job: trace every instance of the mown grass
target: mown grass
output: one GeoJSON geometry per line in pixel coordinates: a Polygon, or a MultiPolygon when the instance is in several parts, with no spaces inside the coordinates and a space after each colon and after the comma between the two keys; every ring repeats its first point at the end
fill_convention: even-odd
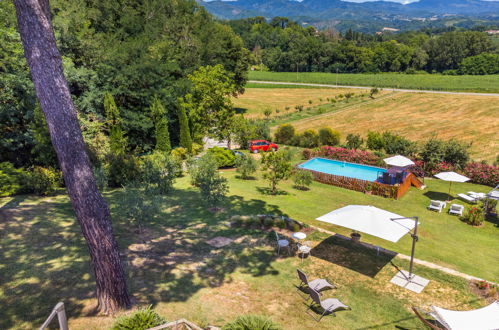
{"type": "MultiPolygon", "coordinates": [[[[306,239],[314,248],[312,256],[303,263],[296,256],[276,258],[272,237],[258,229],[249,229],[227,226],[227,219],[232,215],[247,214],[269,214],[284,215],[346,235],[350,231],[313,220],[318,216],[347,204],[364,204],[377,206],[407,216],[420,215],[421,225],[416,257],[495,281],[499,280],[499,269],[495,253],[499,231],[497,222],[487,222],[480,228],[470,227],[452,216],[426,211],[429,199],[446,199],[447,182],[428,180],[425,192],[413,189],[402,199],[397,201],[316,183],[307,191],[295,190],[290,181],[280,184],[281,194],[272,197],[261,192],[268,186],[259,173],[255,180],[240,180],[234,170],[224,170],[222,175],[229,179],[230,191],[222,213],[211,213],[197,191],[190,186],[188,176],[178,179],[173,193],[159,198],[160,208],[151,213],[140,234],[136,225],[121,217],[120,189],[104,193],[113,213],[113,224],[125,264],[130,289],[138,305],[152,304],[159,313],[170,320],[186,318],[202,325],[221,325],[242,313],[267,314],[286,329],[335,329],[400,327],[413,328],[422,326],[409,311],[412,305],[426,307],[433,303],[444,307],[464,310],[483,306],[486,302],[473,295],[467,281],[417,265],[414,272],[432,280],[420,296],[390,284],[389,280],[396,272],[394,265],[407,269],[406,261],[349,244],[337,237],[315,232],[306,239]],[[337,297],[352,307],[352,311],[339,312],[336,318],[328,317],[318,324],[305,313],[305,302],[296,294],[296,268],[302,268],[312,277],[325,277],[338,285],[339,289],[325,293],[325,297],[337,297]],[[219,249],[207,245],[206,240],[223,235],[237,240],[230,245],[219,249]]],[[[45,198],[22,196],[0,199],[0,238],[2,242],[0,249],[0,328],[33,328],[40,325],[57,301],[65,301],[71,329],[106,329],[115,318],[95,315],[94,283],[87,250],[66,194],[45,198]]],[[[364,235],[363,241],[408,255],[411,241],[408,235],[395,244],[364,235]]],[[[453,193],[470,190],[487,192],[490,188],[469,184],[453,184],[453,193]]]]}
{"type": "Polygon", "coordinates": [[[309,83],[355,86],[368,86],[411,89],[446,91],[476,92],[495,93],[499,93],[499,75],[473,76],[452,76],[436,74],[415,74],[393,73],[367,74],[303,73],[281,72],[267,72],[253,71],[249,73],[249,80],[309,83]]]}

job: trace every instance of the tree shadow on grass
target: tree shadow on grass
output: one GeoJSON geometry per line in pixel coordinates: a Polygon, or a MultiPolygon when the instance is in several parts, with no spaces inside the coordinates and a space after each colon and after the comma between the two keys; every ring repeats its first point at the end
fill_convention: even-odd
{"type": "Polygon", "coordinates": [[[267,187],[256,187],[256,190],[260,193],[264,195],[269,195],[273,196],[278,195],[289,195],[289,193],[283,190],[281,190],[277,189],[276,193],[272,193],[272,192],[271,188],[267,187]]]}
{"type": "Polygon", "coordinates": [[[447,193],[432,191],[428,191],[423,194],[423,195],[427,197],[431,200],[438,200],[443,201],[452,200],[455,198],[447,193]]]}
{"type": "MultiPolygon", "coordinates": [[[[123,206],[116,203],[121,190],[105,193],[113,214],[113,225],[124,263],[130,291],[139,304],[156,304],[160,302],[185,301],[202,288],[216,287],[232,281],[233,273],[239,272],[255,276],[277,275],[278,271],[271,266],[277,256],[271,242],[262,231],[227,227],[228,218],[235,214],[269,214],[284,215],[277,206],[258,199],[246,200],[240,196],[231,196],[222,204],[228,211],[223,214],[210,212],[196,190],[178,190],[160,198],[162,207],[154,212],[143,226],[143,232],[137,235],[136,226],[121,216],[117,209],[123,206]],[[229,237],[235,241],[222,248],[218,248],[208,245],[206,241],[218,236],[229,237]]],[[[68,199],[57,202],[41,202],[31,205],[18,205],[14,208],[0,208],[0,270],[2,274],[0,281],[3,294],[0,298],[0,328],[10,328],[22,323],[35,327],[41,324],[59,300],[65,303],[67,315],[71,318],[92,315],[95,302],[95,284],[88,251],[68,199]]]]}
{"type": "Polygon", "coordinates": [[[311,254],[316,257],[335,264],[349,269],[369,277],[373,278],[396,256],[395,252],[388,251],[383,249],[378,252],[374,249],[368,247],[361,244],[352,242],[351,240],[341,235],[337,234],[324,240],[311,250],[311,254]]]}

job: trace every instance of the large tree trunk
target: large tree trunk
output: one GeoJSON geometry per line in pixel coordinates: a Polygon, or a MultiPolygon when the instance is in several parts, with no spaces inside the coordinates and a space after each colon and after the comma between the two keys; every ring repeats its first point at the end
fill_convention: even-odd
{"type": "Polygon", "coordinates": [[[107,313],[130,306],[130,300],[126,285],[126,280],[117,244],[114,238],[110,213],[107,205],[97,188],[89,159],[85,151],[83,139],[74,107],[62,67],[62,60],[57,47],[51,23],[49,0],[15,0],[18,23],[26,57],[39,101],[47,122],[52,142],[62,170],[67,190],[89,250],[97,284],[98,310],[107,313]]]}

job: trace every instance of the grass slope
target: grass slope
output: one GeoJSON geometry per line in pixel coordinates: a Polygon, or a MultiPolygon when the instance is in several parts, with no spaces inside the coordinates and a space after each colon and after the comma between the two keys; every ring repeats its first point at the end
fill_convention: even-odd
{"type": "Polygon", "coordinates": [[[287,82],[314,83],[322,84],[360,86],[369,86],[427,90],[446,91],[476,92],[499,93],[499,75],[473,76],[451,76],[435,74],[411,74],[391,73],[369,74],[349,74],[319,73],[303,73],[281,72],[267,72],[251,71],[248,79],[253,80],[287,82]]]}
{"type": "Polygon", "coordinates": [[[322,89],[281,89],[249,88],[245,93],[235,100],[235,107],[247,109],[244,115],[253,118],[262,118],[264,109],[268,108],[273,109],[280,106],[280,114],[273,113],[271,117],[273,126],[283,123],[291,123],[300,131],[310,128],[317,129],[325,126],[329,126],[339,131],[344,136],[350,133],[357,133],[366,137],[368,130],[383,131],[387,130],[396,132],[414,141],[423,141],[434,135],[443,139],[455,139],[471,144],[472,159],[493,161],[499,153],[499,98],[494,96],[462,96],[439,94],[427,94],[392,92],[383,92],[373,100],[366,96],[362,97],[362,92],[354,91],[356,96],[348,102],[342,101],[332,105],[326,103],[325,97],[343,94],[349,90],[335,89],[330,91],[322,89]],[[294,108],[298,103],[308,107],[300,114],[294,108]],[[286,112],[282,105],[287,105],[290,109],[286,112]],[[319,107],[319,96],[324,99],[319,107]],[[309,99],[313,101],[312,105],[308,104],[309,99]]]}
{"type": "MultiPolygon", "coordinates": [[[[335,329],[399,327],[414,328],[422,326],[410,311],[410,306],[427,306],[434,304],[449,308],[464,310],[483,306],[486,302],[472,294],[467,281],[419,266],[414,268],[417,274],[432,280],[420,296],[388,283],[396,271],[392,263],[407,270],[407,262],[389,255],[376,256],[372,250],[366,250],[321,233],[312,233],[307,239],[314,248],[312,256],[303,263],[296,257],[275,258],[273,237],[259,230],[227,227],[226,221],[233,214],[284,214],[346,235],[350,231],[314,221],[317,216],[348,204],[365,204],[377,206],[404,215],[417,215],[421,217],[420,238],[416,252],[417,257],[495,281],[499,280],[499,269],[493,249],[499,235],[497,223],[487,222],[480,228],[473,228],[446,214],[426,211],[429,199],[444,199],[448,186],[446,182],[427,180],[428,189],[424,191],[412,190],[402,200],[396,201],[316,183],[306,192],[295,190],[290,182],[285,182],[279,187],[285,192],[276,196],[265,195],[266,182],[259,179],[244,181],[237,178],[234,170],[222,171],[230,185],[230,193],[224,205],[226,212],[215,214],[209,212],[198,192],[189,186],[189,177],[180,178],[175,185],[175,190],[169,196],[158,196],[161,208],[152,211],[142,233],[138,233],[136,225],[121,217],[120,190],[105,192],[113,214],[113,224],[125,264],[130,288],[138,305],[153,304],[157,311],[169,320],[186,318],[200,325],[221,325],[242,313],[266,314],[282,324],[285,329],[335,329]],[[304,301],[296,294],[296,268],[302,268],[312,277],[324,277],[337,284],[339,289],[325,293],[325,297],[337,297],[352,307],[352,311],[338,313],[338,318],[328,317],[318,324],[306,314],[304,301]],[[206,240],[219,236],[231,237],[237,240],[225,248],[217,249],[205,244],[206,240]]],[[[112,324],[114,318],[95,315],[94,283],[87,250],[66,194],[45,198],[22,196],[0,199],[0,224],[0,272],[0,328],[30,329],[40,325],[58,301],[64,300],[72,329],[105,329],[112,324]]],[[[395,244],[363,235],[363,240],[398,252],[409,253],[411,240],[408,235],[395,244]]],[[[455,184],[453,191],[488,191],[487,187],[468,184],[455,184]]]]}

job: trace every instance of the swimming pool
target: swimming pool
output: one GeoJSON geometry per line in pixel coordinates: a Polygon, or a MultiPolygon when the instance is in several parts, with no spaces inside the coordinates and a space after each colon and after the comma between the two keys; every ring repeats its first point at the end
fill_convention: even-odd
{"type": "Polygon", "coordinates": [[[314,158],[298,166],[298,168],[306,169],[329,174],[347,177],[369,181],[377,181],[379,173],[387,172],[387,170],[385,169],[372,166],[351,163],[340,161],[321,158],[314,158]]]}

